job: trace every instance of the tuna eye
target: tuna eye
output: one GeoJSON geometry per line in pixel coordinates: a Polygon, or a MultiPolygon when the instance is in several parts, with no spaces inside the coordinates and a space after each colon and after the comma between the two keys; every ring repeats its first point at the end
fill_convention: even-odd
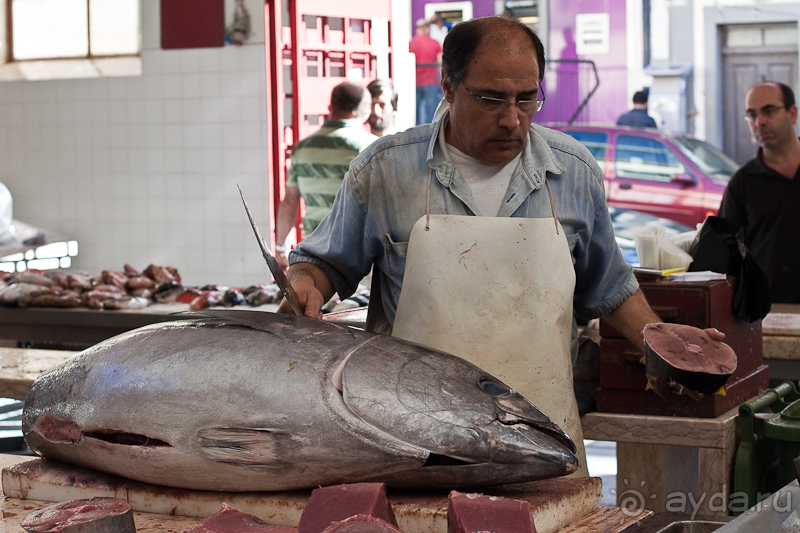
{"type": "Polygon", "coordinates": [[[481,389],[488,394],[495,396],[504,396],[513,393],[514,391],[506,385],[500,382],[490,379],[484,378],[479,381],[479,385],[481,389]]]}

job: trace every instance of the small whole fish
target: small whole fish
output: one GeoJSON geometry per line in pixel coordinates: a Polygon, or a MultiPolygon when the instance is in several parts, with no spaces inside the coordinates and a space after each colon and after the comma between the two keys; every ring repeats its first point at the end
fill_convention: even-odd
{"type": "Polygon", "coordinates": [[[43,285],[21,282],[13,283],[0,290],[0,305],[9,306],[14,306],[26,297],[35,292],[43,290],[43,285]]]}
{"type": "Polygon", "coordinates": [[[257,311],[205,310],[191,319],[151,325],[114,337],[86,350],[35,381],[24,404],[23,432],[29,446],[43,456],[155,484],[194,489],[224,491],[278,491],[362,481],[381,482],[400,487],[471,487],[519,482],[565,475],[577,470],[574,445],[565,432],[527,400],[494,377],[463,359],[398,339],[306,318],[257,311]]]}
{"type": "Polygon", "coordinates": [[[12,275],[12,279],[17,283],[25,283],[46,286],[51,286],[55,283],[48,277],[39,273],[24,271],[12,275]]]}
{"type": "Polygon", "coordinates": [[[103,301],[103,308],[108,309],[140,309],[148,306],[150,301],[146,298],[127,295],[114,298],[110,298],[103,301]]]}

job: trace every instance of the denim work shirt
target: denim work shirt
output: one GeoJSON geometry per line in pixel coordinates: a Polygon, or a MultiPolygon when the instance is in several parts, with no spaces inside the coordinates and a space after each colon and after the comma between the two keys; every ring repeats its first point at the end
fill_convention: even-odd
{"type": "MultiPolygon", "coordinates": [[[[429,170],[433,171],[430,202],[431,214],[474,215],[478,210],[470,189],[451,161],[445,157],[437,142],[442,120],[379,139],[352,161],[330,213],[310,236],[299,244],[289,257],[290,263],[308,262],[324,269],[341,299],[351,295],[374,263],[379,271],[384,310],[389,321],[393,324],[403,280],[408,242],[413,225],[425,214],[429,170]]],[[[498,217],[548,218],[553,216],[545,182],[545,175],[550,184],[557,217],[566,233],[576,277],[574,309],[582,318],[594,318],[611,312],[639,288],[631,267],[624,260],[616,243],[605,199],[602,174],[589,150],[568,135],[533,124],[521,159],[511,179],[498,217]]]]}

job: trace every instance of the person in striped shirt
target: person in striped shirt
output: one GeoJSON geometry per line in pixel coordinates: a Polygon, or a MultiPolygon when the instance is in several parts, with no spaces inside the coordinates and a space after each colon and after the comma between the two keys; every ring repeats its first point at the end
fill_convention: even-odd
{"type": "Polygon", "coordinates": [[[293,226],[301,196],[304,202],[305,212],[302,221],[303,237],[308,236],[329,212],[351,160],[378,138],[365,130],[364,125],[371,112],[372,98],[369,91],[356,83],[345,82],[336,86],[332,91],[328,117],[319,130],[297,143],[293,149],[284,198],[279,205],[276,220],[276,257],[283,268],[288,269],[286,240],[293,226]]]}

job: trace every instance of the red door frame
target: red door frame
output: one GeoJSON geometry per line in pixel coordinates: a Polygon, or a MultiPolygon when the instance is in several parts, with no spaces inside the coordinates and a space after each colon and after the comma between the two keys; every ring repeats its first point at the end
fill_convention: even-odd
{"type": "MultiPolygon", "coordinates": [[[[392,29],[391,18],[392,0],[371,0],[367,4],[361,0],[288,0],[289,25],[283,26],[281,5],[274,0],[265,3],[266,96],[269,110],[267,139],[269,149],[269,166],[268,189],[272,195],[269,210],[273,230],[270,237],[270,246],[274,246],[274,223],[278,206],[285,193],[285,184],[292,148],[295,143],[317,130],[327,114],[331,91],[335,85],[347,80],[346,74],[357,65],[362,67],[364,85],[376,77],[377,60],[373,50],[375,39],[371,22],[377,18],[387,19],[389,27],[389,44],[392,29]],[[307,29],[304,17],[315,17],[315,28],[307,29]],[[286,117],[286,100],[291,99],[291,116],[286,117]],[[341,24],[341,31],[331,28],[341,24]],[[290,80],[285,80],[288,69],[290,80]]],[[[390,78],[394,71],[393,56],[390,45],[388,49],[390,78]]],[[[299,235],[300,212],[296,220],[299,235]]]]}

